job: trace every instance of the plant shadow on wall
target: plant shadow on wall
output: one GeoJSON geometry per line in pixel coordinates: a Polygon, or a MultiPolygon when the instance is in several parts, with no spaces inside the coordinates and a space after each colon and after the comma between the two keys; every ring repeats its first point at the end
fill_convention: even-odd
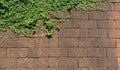
{"type": "Polygon", "coordinates": [[[94,4],[99,2],[103,2],[106,0],[0,0],[0,30],[6,31],[4,30],[9,29],[16,33],[18,35],[22,34],[26,36],[32,33],[33,34],[35,34],[35,30],[37,29],[41,29],[41,30],[45,31],[45,35],[49,37],[50,37],[54,34],[53,33],[52,29],[54,28],[58,30],[59,32],[60,28],[59,26],[54,26],[54,24],[53,24],[55,20],[59,20],[63,18],[59,18],[58,15],[55,14],[57,11],[68,12],[72,10],[74,8],[79,9],[77,8],[84,10],[88,8],[92,8],[92,9],[94,8],[94,4]],[[41,24],[38,24],[39,23],[41,24]]]}

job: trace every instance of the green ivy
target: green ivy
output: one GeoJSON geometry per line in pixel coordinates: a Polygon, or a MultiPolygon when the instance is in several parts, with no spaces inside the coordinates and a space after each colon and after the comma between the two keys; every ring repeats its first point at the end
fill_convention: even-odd
{"type": "Polygon", "coordinates": [[[30,33],[35,31],[36,29],[40,29],[45,31],[47,36],[52,36],[53,32],[52,31],[53,28],[57,28],[55,29],[60,30],[60,27],[59,26],[55,27],[53,21],[53,19],[60,20],[59,15],[55,14],[55,12],[60,11],[64,12],[68,12],[72,10],[73,8],[77,10],[85,10],[89,8],[90,9],[94,9],[96,3],[103,2],[106,0],[0,0],[0,30],[3,30],[10,29],[18,35],[22,34],[26,35],[30,34],[30,33]],[[39,24],[38,23],[40,22],[39,21],[43,23],[39,24]]]}

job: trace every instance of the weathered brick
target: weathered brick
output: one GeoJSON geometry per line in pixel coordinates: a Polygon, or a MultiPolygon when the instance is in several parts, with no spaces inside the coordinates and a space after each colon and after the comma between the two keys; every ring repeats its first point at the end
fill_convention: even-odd
{"type": "Polygon", "coordinates": [[[8,48],[7,51],[7,57],[27,57],[27,48],[8,48]]]}
{"type": "MultiPolygon", "coordinates": [[[[46,58],[46,63],[47,67],[52,68],[58,68],[58,58],[46,58]]],[[[52,69],[51,68],[51,70],[52,70],[52,69]]]]}
{"type": "MultiPolygon", "coordinates": [[[[116,21],[114,20],[97,20],[98,26],[98,28],[101,28],[99,29],[104,28],[102,29],[106,28],[104,29],[115,28],[120,28],[119,24],[120,26],[120,23],[116,23],[116,21]]],[[[110,30],[107,31],[110,32],[110,30]]]]}
{"type": "Polygon", "coordinates": [[[59,41],[59,47],[78,47],[78,39],[76,38],[60,38],[59,41]]]}
{"type": "Polygon", "coordinates": [[[37,38],[19,38],[18,43],[19,41],[19,45],[16,46],[21,47],[35,47],[37,43],[36,39],[37,41],[37,38]]]}
{"type": "Polygon", "coordinates": [[[78,66],[78,60],[75,58],[59,58],[59,68],[77,68],[78,66]]]}
{"type": "Polygon", "coordinates": [[[60,11],[55,13],[61,18],[70,18],[70,13],[68,12],[62,12],[60,11]]]}
{"type": "Polygon", "coordinates": [[[79,37],[79,29],[62,29],[61,31],[60,29],[59,36],[60,37],[79,37]],[[71,35],[71,33],[72,33],[72,34],[71,35]]]}
{"type": "Polygon", "coordinates": [[[0,47],[17,47],[19,43],[18,42],[18,38],[1,38],[0,41],[0,47]]]}
{"type": "Polygon", "coordinates": [[[87,49],[85,48],[69,48],[68,53],[69,55],[67,56],[72,57],[87,57],[87,49]]]}
{"type": "Polygon", "coordinates": [[[98,58],[98,67],[117,67],[117,59],[115,58],[98,58]]]}
{"type": "Polygon", "coordinates": [[[58,38],[50,38],[52,39],[44,38],[38,38],[37,45],[37,47],[58,47],[58,38]]]}
{"type": "Polygon", "coordinates": [[[101,38],[104,37],[104,38],[109,36],[109,33],[107,29],[89,29],[88,32],[88,37],[97,37],[101,38]]]}
{"type": "Polygon", "coordinates": [[[16,64],[17,60],[12,58],[0,58],[0,68],[12,68],[10,69],[15,68],[16,68],[16,64]]]}
{"type": "Polygon", "coordinates": [[[88,29],[79,29],[79,37],[83,37],[81,38],[85,37],[88,37],[88,29]]]}
{"type": "MultiPolygon", "coordinates": [[[[17,68],[36,68],[37,66],[37,59],[35,58],[20,58],[18,59],[17,60],[17,68]]],[[[41,61],[41,63],[42,63],[42,62],[41,61]]]]}
{"type": "Polygon", "coordinates": [[[90,67],[88,68],[92,67],[90,68],[97,67],[97,58],[79,58],[79,67],[90,67]]]}
{"type": "Polygon", "coordinates": [[[73,10],[71,13],[71,19],[77,20],[84,19],[88,19],[88,13],[84,11],[85,12],[81,12],[73,10]]]}
{"type": "Polygon", "coordinates": [[[108,19],[120,19],[120,12],[108,12],[109,16],[108,15],[108,19]]]}
{"type": "Polygon", "coordinates": [[[116,47],[117,45],[117,41],[115,39],[105,38],[99,38],[98,40],[98,44],[96,44],[100,47],[116,47]]]}
{"type": "Polygon", "coordinates": [[[109,32],[109,37],[112,38],[120,38],[120,29],[111,29],[109,32]]]}
{"type": "Polygon", "coordinates": [[[62,27],[60,28],[65,28],[70,29],[71,28],[75,28],[75,29],[79,27],[79,20],[67,20],[63,22],[62,21],[59,25],[62,27]]]}
{"type": "Polygon", "coordinates": [[[107,11],[114,11],[114,3],[110,3],[106,2],[108,3],[99,3],[96,5],[99,9],[107,11]]]}
{"type": "Polygon", "coordinates": [[[106,57],[106,48],[87,48],[88,52],[88,57],[106,57]]]}
{"type": "Polygon", "coordinates": [[[97,43],[97,38],[79,38],[79,47],[97,47],[98,46],[97,43]]]}
{"type": "Polygon", "coordinates": [[[61,57],[68,56],[68,49],[66,48],[49,48],[48,51],[48,56],[51,57],[61,57]]]}
{"type": "Polygon", "coordinates": [[[109,15],[107,12],[89,12],[89,19],[108,19],[109,15]]]}
{"type": "Polygon", "coordinates": [[[107,48],[107,56],[110,57],[120,57],[120,48],[107,48]]]}
{"type": "Polygon", "coordinates": [[[119,7],[120,5],[120,3],[115,3],[115,11],[120,11],[119,7]]]}
{"type": "Polygon", "coordinates": [[[117,39],[117,46],[115,47],[120,47],[120,39],[117,39]]]}
{"type": "Polygon", "coordinates": [[[89,70],[108,70],[107,66],[106,68],[101,68],[97,67],[95,68],[89,68],[89,70]]]}
{"type": "Polygon", "coordinates": [[[48,57],[48,48],[28,48],[28,57],[48,57]]]}
{"type": "Polygon", "coordinates": [[[96,20],[81,20],[77,21],[79,22],[79,28],[97,28],[97,24],[96,20]]]}
{"type": "Polygon", "coordinates": [[[5,48],[0,48],[0,59],[2,57],[6,57],[8,55],[6,53],[7,49],[5,48]]]}

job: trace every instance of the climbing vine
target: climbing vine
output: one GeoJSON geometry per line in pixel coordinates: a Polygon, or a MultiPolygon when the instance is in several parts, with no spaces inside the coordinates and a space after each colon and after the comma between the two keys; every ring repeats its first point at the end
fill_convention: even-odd
{"type": "Polygon", "coordinates": [[[105,2],[105,0],[0,0],[0,30],[6,31],[5,30],[9,29],[16,33],[18,35],[22,34],[25,35],[29,35],[32,31],[33,33],[36,29],[40,29],[45,31],[47,36],[52,36],[53,32],[52,31],[53,28],[57,28],[55,29],[60,30],[60,27],[59,26],[55,27],[53,21],[54,20],[60,20],[59,15],[55,14],[55,12],[59,11],[66,12],[70,12],[73,8],[77,10],[85,10],[89,8],[90,9],[95,9],[95,5],[96,3],[105,2]],[[42,22],[41,24],[38,22],[42,22]]]}

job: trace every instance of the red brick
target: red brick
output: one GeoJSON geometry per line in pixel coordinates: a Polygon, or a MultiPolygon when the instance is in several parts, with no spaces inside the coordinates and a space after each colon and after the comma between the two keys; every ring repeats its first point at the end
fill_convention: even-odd
{"type": "Polygon", "coordinates": [[[59,36],[60,37],[79,37],[79,29],[62,29],[61,31],[60,29],[59,36]],[[72,33],[72,34],[71,35],[71,33],[72,33]]]}
{"type": "Polygon", "coordinates": [[[88,57],[106,57],[106,48],[87,48],[88,52],[88,57]]]}
{"type": "Polygon", "coordinates": [[[89,29],[88,32],[88,37],[96,37],[103,38],[104,36],[104,38],[109,36],[109,33],[107,29],[89,29]]]}
{"type": "Polygon", "coordinates": [[[59,41],[59,47],[78,47],[78,39],[76,38],[60,38],[59,41]]]}
{"type": "Polygon", "coordinates": [[[97,38],[79,38],[79,47],[88,47],[86,48],[91,47],[97,47],[98,46],[97,43],[97,38]]]}
{"type": "Polygon", "coordinates": [[[27,57],[27,48],[8,48],[7,51],[7,57],[13,57],[11,58],[16,57],[27,57]]]}
{"type": "Polygon", "coordinates": [[[120,47],[120,39],[117,39],[117,46],[115,47],[120,47]]]}
{"type": "Polygon", "coordinates": [[[37,47],[58,47],[58,38],[49,38],[51,39],[45,38],[38,38],[37,45],[37,47]]]}
{"type": "Polygon", "coordinates": [[[81,20],[77,21],[79,22],[79,28],[97,28],[97,24],[96,20],[81,20]]]}
{"type": "Polygon", "coordinates": [[[78,60],[74,58],[59,58],[59,68],[77,68],[78,66],[78,60]]]}
{"type": "Polygon", "coordinates": [[[97,67],[98,62],[97,64],[97,58],[79,58],[79,67],[90,67],[88,68],[92,67],[91,68],[97,67]]]}
{"type": "Polygon", "coordinates": [[[6,48],[0,48],[0,57],[6,57],[7,54],[6,53],[7,49],[6,51],[6,48]]]}
{"type": "Polygon", "coordinates": [[[71,13],[71,19],[77,20],[84,19],[88,19],[88,13],[84,11],[85,12],[74,11],[74,9],[71,13]]]}
{"type": "Polygon", "coordinates": [[[69,52],[68,50],[69,55],[67,56],[72,57],[87,57],[87,49],[85,48],[69,48],[69,52]]]}
{"type": "Polygon", "coordinates": [[[10,69],[15,68],[16,68],[16,64],[17,60],[12,58],[0,58],[0,68],[12,68],[10,69]]]}

